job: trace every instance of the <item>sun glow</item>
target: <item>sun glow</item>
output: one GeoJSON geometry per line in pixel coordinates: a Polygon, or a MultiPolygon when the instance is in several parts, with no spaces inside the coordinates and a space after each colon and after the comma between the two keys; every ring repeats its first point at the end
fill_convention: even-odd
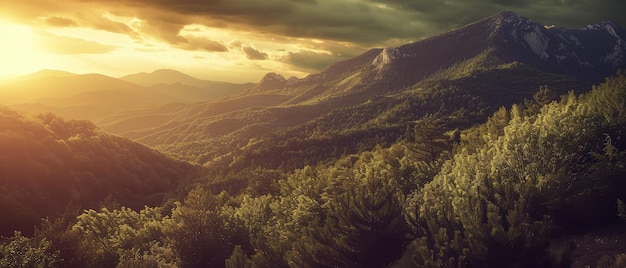
{"type": "Polygon", "coordinates": [[[0,22],[0,36],[3,36],[3,40],[0,44],[0,57],[1,61],[0,66],[0,76],[9,76],[28,73],[38,70],[38,63],[40,54],[35,48],[33,41],[33,32],[29,27],[18,25],[0,22]]]}

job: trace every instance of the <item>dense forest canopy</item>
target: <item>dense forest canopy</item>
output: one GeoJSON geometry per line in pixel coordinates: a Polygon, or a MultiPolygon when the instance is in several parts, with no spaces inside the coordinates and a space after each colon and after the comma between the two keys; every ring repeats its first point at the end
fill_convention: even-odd
{"type": "MultiPolygon", "coordinates": [[[[242,178],[242,186],[229,189],[221,179],[199,184],[181,201],[172,200],[160,205],[134,209],[119,205],[87,210],[77,216],[68,216],[44,222],[31,239],[18,233],[6,240],[1,249],[2,265],[23,264],[104,267],[220,267],[380,267],[393,266],[448,267],[552,267],[571,264],[572,248],[556,246],[567,238],[621,222],[626,196],[626,143],[623,132],[626,128],[626,75],[621,72],[584,94],[571,93],[556,97],[546,86],[525,102],[497,110],[485,123],[447,135],[440,129],[441,118],[426,116],[411,126],[403,137],[389,145],[345,156],[331,163],[305,167],[286,174],[260,169],[247,174],[251,177],[257,175],[263,185],[250,185],[242,178]]],[[[56,133],[44,129],[47,116],[34,123],[8,111],[4,111],[4,121],[31,125],[33,135],[56,133]]],[[[588,265],[620,265],[625,257],[614,252],[599,259],[588,260],[588,265]]],[[[87,136],[95,130],[80,122],[73,122],[70,133],[79,132],[87,136]]],[[[624,226],[617,233],[624,233],[624,226]]]]}

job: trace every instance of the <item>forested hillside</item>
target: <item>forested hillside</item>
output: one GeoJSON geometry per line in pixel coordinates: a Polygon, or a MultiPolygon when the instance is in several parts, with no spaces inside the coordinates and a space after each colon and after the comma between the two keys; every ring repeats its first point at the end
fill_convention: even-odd
{"type": "Polygon", "coordinates": [[[109,197],[129,207],[140,208],[146,205],[157,205],[161,203],[165,195],[175,190],[178,185],[187,180],[197,172],[197,168],[189,164],[173,160],[156,151],[126,139],[103,133],[88,121],[65,120],[53,114],[44,114],[37,116],[27,117],[5,108],[0,108],[0,211],[4,216],[0,218],[1,234],[5,235],[12,234],[13,230],[20,230],[26,233],[32,233],[33,227],[41,222],[42,217],[55,217],[70,204],[76,208],[96,207],[98,203],[109,197]]]}
{"type": "Polygon", "coordinates": [[[209,185],[195,187],[183,201],[137,210],[121,207],[86,211],[75,219],[64,218],[44,224],[33,239],[16,234],[4,244],[2,264],[37,260],[45,264],[59,263],[70,266],[111,267],[174,267],[388,267],[566,267],[572,264],[619,268],[626,245],[617,244],[613,251],[595,251],[607,242],[597,236],[586,248],[572,249],[566,241],[572,237],[610,226],[614,236],[626,233],[623,221],[626,177],[626,142],[623,137],[626,124],[626,76],[622,72],[584,94],[565,94],[555,101],[540,101],[550,92],[543,87],[532,100],[497,110],[485,123],[461,131],[454,140],[440,134],[434,121],[426,117],[403,138],[388,146],[344,157],[331,164],[305,167],[275,181],[274,188],[218,193],[209,185]]]}
{"type": "MultiPolygon", "coordinates": [[[[257,167],[290,170],[308,165],[314,165],[327,159],[337,159],[344,155],[374,149],[377,145],[388,146],[408,135],[411,129],[431,121],[436,125],[439,134],[447,133],[450,139],[456,130],[470,127],[477,122],[482,122],[502,105],[509,106],[517,101],[528,99],[534,102],[533,95],[541,86],[548,86],[549,92],[546,101],[550,101],[571,90],[582,92],[585,87],[582,82],[565,76],[541,72],[521,63],[513,63],[475,71],[454,79],[444,74],[435,81],[424,81],[393,94],[373,97],[364,102],[352,106],[333,109],[329,112],[304,123],[293,126],[283,127],[260,136],[254,136],[255,128],[235,132],[223,137],[174,146],[163,147],[182,154],[181,158],[198,155],[194,160],[202,162],[207,161],[206,165],[216,169],[227,167],[235,169],[253,168],[257,167]]],[[[297,109],[312,109],[311,107],[295,107],[285,108],[283,117],[275,121],[282,126],[295,114],[302,114],[297,109]]],[[[262,122],[272,125],[269,120],[262,122]]]]}
{"type": "MultiPolygon", "coordinates": [[[[293,267],[385,267],[402,256],[399,265],[425,267],[551,267],[569,264],[573,259],[548,254],[550,242],[556,239],[620,221],[618,203],[625,198],[624,183],[626,158],[623,134],[626,125],[626,77],[621,74],[581,96],[565,94],[560,101],[546,104],[536,114],[520,104],[498,111],[485,124],[461,132],[461,140],[451,151],[435,146],[440,139],[432,138],[398,142],[388,148],[382,148],[341,160],[330,166],[298,170],[280,183],[280,194],[253,197],[244,196],[242,204],[236,210],[249,229],[254,252],[237,249],[226,264],[239,268],[243,264],[265,266],[278,263],[293,267]],[[430,155],[437,155],[437,161],[427,161],[430,155]]],[[[416,128],[416,133],[429,133],[423,128],[416,128]]]]}
{"type": "Polygon", "coordinates": [[[626,61],[620,55],[626,54],[626,36],[622,28],[614,23],[602,22],[580,29],[547,27],[511,12],[504,12],[433,37],[395,47],[373,48],[353,58],[332,64],[320,72],[301,78],[286,78],[276,73],[269,73],[253,88],[227,99],[179,107],[166,114],[156,110],[152,113],[128,114],[126,118],[115,114],[106,129],[141,142],[186,160],[221,170],[267,168],[288,171],[345,155],[373,149],[377,145],[388,146],[406,133],[406,126],[430,113],[451,131],[481,122],[500,107],[529,99],[539,87],[546,86],[558,96],[570,90],[579,93],[626,66],[626,61]],[[141,120],[155,122],[150,126],[132,123],[141,120]]]}

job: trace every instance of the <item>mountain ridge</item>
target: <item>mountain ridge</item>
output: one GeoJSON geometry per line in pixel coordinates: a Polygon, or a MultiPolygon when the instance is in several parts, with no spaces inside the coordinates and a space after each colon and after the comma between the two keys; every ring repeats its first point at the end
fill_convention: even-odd
{"type": "Polygon", "coordinates": [[[14,109],[30,113],[38,113],[53,112],[71,119],[85,119],[97,122],[106,117],[122,112],[148,108],[153,108],[174,103],[189,103],[211,101],[238,94],[250,87],[254,84],[236,84],[224,82],[207,81],[196,79],[181,72],[170,70],[157,71],[156,75],[152,74],[146,79],[151,79],[155,77],[165,77],[175,84],[158,84],[147,87],[128,81],[100,74],[77,74],[55,70],[42,70],[37,72],[10,80],[4,81],[0,84],[0,104],[8,105],[14,109]],[[186,81],[195,82],[203,87],[180,84],[186,81]],[[171,75],[162,75],[163,72],[171,75]]]}
{"type": "MultiPolygon", "coordinates": [[[[428,113],[440,113],[441,117],[464,112],[476,120],[502,106],[507,106],[531,97],[540,86],[549,85],[558,95],[571,90],[580,91],[614,73],[617,69],[626,68],[626,62],[618,57],[617,65],[599,60],[614,52],[614,47],[623,43],[617,28],[615,37],[608,31],[552,28],[541,25],[529,19],[510,12],[503,12],[437,36],[396,47],[371,49],[351,59],[332,64],[320,72],[301,78],[286,78],[271,72],[253,88],[219,103],[203,103],[181,108],[160,121],[160,125],[139,129],[116,128],[117,133],[132,133],[132,138],[199,163],[212,162],[216,159],[231,159],[254,143],[264,150],[274,150],[255,141],[267,139],[275,143],[290,138],[291,132],[313,133],[317,125],[334,122],[321,130],[339,135],[343,125],[346,132],[365,133],[364,125],[355,125],[350,122],[385,122],[378,135],[397,138],[410,120],[416,120],[428,113]],[[588,68],[583,63],[571,68],[570,61],[591,61],[594,65],[588,68]],[[471,110],[462,111],[463,102],[473,100],[471,110]],[[340,114],[353,113],[361,118],[354,120],[340,114]],[[593,38],[602,38],[604,44],[595,44],[593,38]],[[548,46],[540,46],[545,38],[548,46]],[[383,102],[393,100],[393,105],[383,102]],[[435,107],[427,102],[439,105],[435,107]]],[[[347,151],[357,150],[358,145],[347,151]]]]}
{"type": "Polygon", "coordinates": [[[159,84],[174,84],[178,83],[182,85],[194,86],[199,87],[205,87],[209,85],[223,83],[227,83],[200,79],[189,75],[179,71],[171,69],[158,69],[154,71],[149,73],[145,72],[130,74],[120,77],[118,79],[134,83],[143,86],[153,86],[159,84]]]}
{"type": "Polygon", "coordinates": [[[11,81],[20,80],[26,80],[43,78],[48,77],[58,77],[78,75],[74,73],[61,70],[49,69],[42,69],[42,70],[29,74],[22,76],[20,76],[10,80],[11,83],[11,81]]]}
{"type": "MultiPolygon", "coordinates": [[[[487,53],[483,60],[476,63],[475,68],[494,66],[514,61],[522,62],[543,71],[567,75],[573,75],[583,80],[589,85],[599,82],[605,77],[613,73],[615,69],[626,68],[626,63],[622,55],[626,48],[625,35],[620,35],[624,30],[617,24],[611,23],[616,30],[589,32],[580,29],[548,28],[530,19],[509,11],[505,11],[436,36],[395,47],[372,49],[354,58],[333,64],[320,72],[306,77],[288,82],[272,80],[262,79],[258,85],[248,93],[259,92],[280,92],[317,91],[325,94],[332,93],[332,89],[322,89],[305,85],[336,79],[341,73],[359,76],[359,79],[353,79],[355,84],[361,83],[381,84],[387,87],[403,88],[412,85],[429,76],[456,63],[476,57],[483,53],[487,53]],[[576,46],[580,42],[585,46],[593,47],[594,40],[599,38],[607,42],[613,42],[612,49],[602,48],[603,51],[590,53],[576,46]],[[611,63],[590,60],[595,58],[596,54],[603,54],[601,58],[605,58],[612,54],[618,54],[611,63]],[[589,68],[584,67],[588,61],[598,73],[588,74],[589,68]],[[607,40],[607,35],[615,37],[615,40],[607,40]],[[579,35],[592,35],[579,39],[579,35]]],[[[597,29],[599,24],[589,24],[585,29],[597,29]]]]}
{"type": "Polygon", "coordinates": [[[158,69],[150,73],[143,72],[139,73],[131,74],[121,77],[119,79],[143,86],[161,94],[169,96],[173,99],[177,99],[183,102],[189,103],[216,100],[221,98],[239,94],[255,85],[254,83],[234,83],[199,79],[179,71],[171,69],[158,69]]]}

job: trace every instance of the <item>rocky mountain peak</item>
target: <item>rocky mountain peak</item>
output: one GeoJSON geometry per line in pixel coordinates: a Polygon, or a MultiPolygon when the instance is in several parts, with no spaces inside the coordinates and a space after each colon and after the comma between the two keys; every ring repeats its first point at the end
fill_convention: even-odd
{"type": "Polygon", "coordinates": [[[616,69],[626,68],[626,31],[616,23],[608,21],[589,25],[582,29],[570,29],[554,26],[546,26],[528,18],[509,11],[505,11],[479,21],[452,30],[443,34],[400,46],[380,49],[373,49],[355,58],[333,64],[319,73],[313,74],[301,79],[286,79],[277,73],[268,73],[252,91],[257,91],[314,88],[318,91],[312,95],[327,94],[327,90],[322,90],[317,85],[333,81],[339,81],[341,86],[329,88],[340,93],[346,91],[343,87],[365,84],[367,80],[367,88],[390,91],[412,85],[439,72],[452,72],[462,67],[466,73],[475,69],[496,68],[500,65],[515,62],[521,63],[539,71],[569,75],[590,83],[600,82],[605,77],[614,73],[616,69]]]}
{"type": "Polygon", "coordinates": [[[609,70],[616,68],[624,68],[626,64],[624,57],[626,50],[625,32],[623,28],[614,22],[608,21],[588,25],[580,29],[568,29],[560,27],[542,25],[534,21],[511,12],[503,12],[486,19],[492,27],[491,37],[507,54],[511,55],[513,60],[524,62],[542,70],[585,77],[591,81],[611,74],[609,70]],[[599,74],[588,72],[592,69],[599,74]]]}
{"type": "Polygon", "coordinates": [[[287,79],[283,76],[279,74],[274,72],[270,72],[265,75],[253,90],[258,91],[264,90],[267,89],[277,89],[285,87],[287,83],[287,79]]]}
{"type": "Polygon", "coordinates": [[[378,56],[372,61],[372,65],[374,66],[376,70],[379,70],[392,63],[398,58],[402,56],[402,55],[398,48],[393,47],[389,47],[382,50],[378,56]]]}
{"type": "Polygon", "coordinates": [[[606,32],[610,35],[616,38],[621,39],[623,38],[625,29],[616,23],[612,21],[604,21],[599,23],[587,25],[580,30],[587,31],[595,31],[606,32]]]}
{"type": "Polygon", "coordinates": [[[491,20],[502,23],[507,24],[519,24],[523,22],[529,20],[526,18],[521,16],[516,13],[509,11],[503,11],[491,17],[487,18],[487,20],[491,20]]]}
{"type": "Polygon", "coordinates": [[[265,83],[270,83],[277,82],[281,83],[287,80],[282,75],[272,72],[268,73],[262,78],[262,79],[260,83],[262,84],[265,83]]]}

